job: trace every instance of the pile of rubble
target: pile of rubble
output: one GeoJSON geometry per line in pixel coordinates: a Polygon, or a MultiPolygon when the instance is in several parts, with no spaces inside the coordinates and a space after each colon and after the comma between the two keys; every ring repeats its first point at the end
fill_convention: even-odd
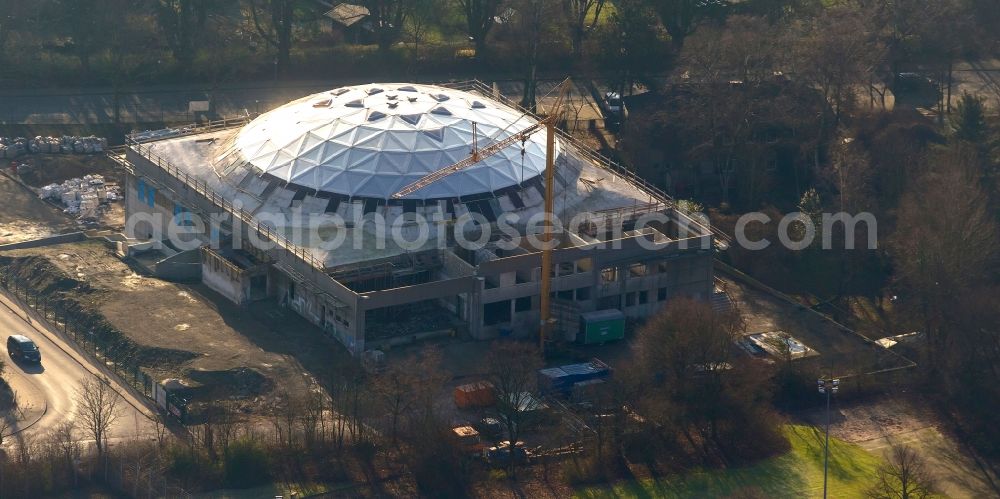
{"type": "Polygon", "coordinates": [[[44,136],[38,136],[32,139],[27,139],[23,137],[13,138],[0,137],[0,158],[13,159],[25,154],[32,153],[79,154],[89,154],[100,153],[107,149],[107,139],[102,137],[88,136],[84,137],[78,136],[64,136],[60,137],[44,136]]]}
{"type": "Polygon", "coordinates": [[[17,138],[13,138],[0,137],[0,158],[15,158],[27,153],[29,149],[28,140],[22,137],[17,138]]]}
{"type": "Polygon", "coordinates": [[[98,216],[102,207],[121,198],[121,192],[118,184],[105,182],[104,176],[96,174],[92,174],[79,178],[72,178],[60,184],[53,183],[42,187],[39,194],[42,199],[58,202],[65,206],[64,212],[84,218],[94,218],[98,216]]]}

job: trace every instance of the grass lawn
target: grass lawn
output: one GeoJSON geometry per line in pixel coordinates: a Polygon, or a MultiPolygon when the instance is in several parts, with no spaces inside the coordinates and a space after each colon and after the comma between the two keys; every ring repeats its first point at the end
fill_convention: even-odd
{"type": "MultiPolygon", "coordinates": [[[[796,498],[805,497],[822,497],[823,479],[824,434],[822,429],[799,425],[787,425],[785,431],[792,449],[785,454],[744,467],[718,470],[696,470],[683,475],[623,482],[610,486],[579,489],[576,496],[583,498],[621,497],[626,498],[660,498],[723,497],[746,487],[757,487],[768,497],[796,498]]],[[[882,459],[855,445],[831,438],[829,481],[829,497],[861,497],[873,479],[876,467],[882,459]]]]}

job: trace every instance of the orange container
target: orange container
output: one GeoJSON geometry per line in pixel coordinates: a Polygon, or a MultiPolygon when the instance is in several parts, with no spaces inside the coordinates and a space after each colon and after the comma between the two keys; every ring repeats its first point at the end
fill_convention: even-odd
{"type": "Polygon", "coordinates": [[[483,407],[487,407],[494,404],[494,399],[493,386],[488,382],[478,382],[461,385],[455,388],[453,395],[457,407],[462,408],[483,407]]]}

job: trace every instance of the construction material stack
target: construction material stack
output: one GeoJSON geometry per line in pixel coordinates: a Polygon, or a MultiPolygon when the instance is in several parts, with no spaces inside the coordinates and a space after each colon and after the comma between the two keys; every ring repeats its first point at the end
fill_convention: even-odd
{"type": "Polygon", "coordinates": [[[560,367],[542,369],[538,371],[538,387],[543,394],[566,397],[570,396],[577,384],[585,383],[595,380],[605,380],[611,377],[612,369],[605,363],[596,358],[584,363],[565,365],[560,367]]]}
{"type": "Polygon", "coordinates": [[[81,218],[87,218],[97,216],[102,205],[116,201],[121,197],[117,184],[107,183],[102,175],[92,174],[79,178],[72,178],[60,184],[53,183],[40,188],[39,196],[43,199],[58,202],[65,206],[64,211],[69,214],[77,215],[81,218]]]}

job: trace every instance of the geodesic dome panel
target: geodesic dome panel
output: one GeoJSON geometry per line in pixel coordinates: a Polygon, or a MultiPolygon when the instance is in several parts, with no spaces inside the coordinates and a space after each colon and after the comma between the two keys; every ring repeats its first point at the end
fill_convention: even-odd
{"type": "MultiPolygon", "coordinates": [[[[238,132],[230,148],[218,158],[224,162],[243,161],[260,171],[292,184],[351,197],[387,199],[407,185],[434,171],[458,162],[470,155],[475,134],[480,148],[508,137],[535,123],[534,119],[499,103],[470,93],[434,86],[410,84],[370,84],[342,88],[305,97],[261,115],[238,132]]],[[[543,132],[536,132],[525,142],[523,157],[520,143],[516,143],[462,171],[453,174],[409,195],[404,199],[431,199],[454,198],[498,191],[531,179],[545,172],[545,138],[543,132]]]]}

